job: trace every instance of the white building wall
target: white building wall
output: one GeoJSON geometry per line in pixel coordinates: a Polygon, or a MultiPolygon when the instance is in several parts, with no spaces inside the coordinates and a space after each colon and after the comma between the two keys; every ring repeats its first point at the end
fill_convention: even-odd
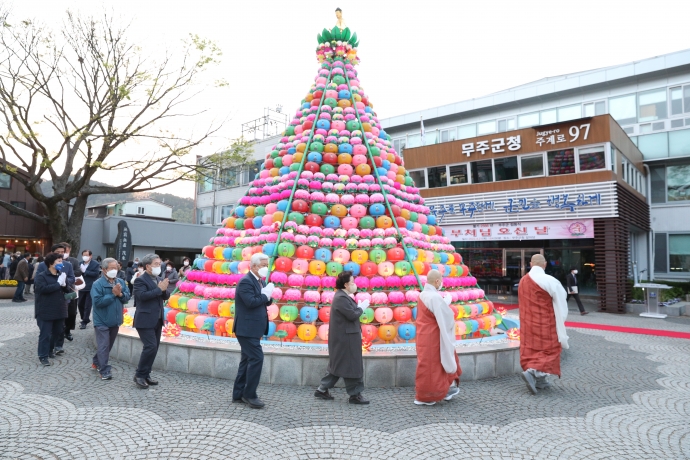
{"type": "Polygon", "coordinates": [[[133,202],[127,202],[122,205],[123,214],[130,215],[141,215],[138,211],[139,208],[144,208],[144,212],[143,215],[148,217],[165,218],[172,219],[172,208],[154,201],[137,201],[133,202]]]}

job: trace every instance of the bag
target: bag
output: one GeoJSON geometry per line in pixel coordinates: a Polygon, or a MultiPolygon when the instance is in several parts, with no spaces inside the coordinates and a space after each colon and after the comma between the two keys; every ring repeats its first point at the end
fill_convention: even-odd
{"type": "Polygon", "coordinates": [[[571,286],[570,289],[570,294],[578,294],[578,286],[571,286]]]}
{"type": "Polygon", "coordinates": [[[77,298],[77,292],[73,291],[72,292],[64,294],[64,299],[70,301],[77,298]]]}

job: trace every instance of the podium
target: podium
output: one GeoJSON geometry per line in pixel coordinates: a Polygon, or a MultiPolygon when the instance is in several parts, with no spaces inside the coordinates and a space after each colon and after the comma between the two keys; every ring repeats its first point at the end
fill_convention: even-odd
{"type": "Polygon", "coordinates": [[[671,286],[654,283],[637,283],[634,287],[644,288],[647,311],[639,315],[645,317],[664,319],[668,315],[659,313],[659,291],[665,289],[671,289],[671,286]]]}

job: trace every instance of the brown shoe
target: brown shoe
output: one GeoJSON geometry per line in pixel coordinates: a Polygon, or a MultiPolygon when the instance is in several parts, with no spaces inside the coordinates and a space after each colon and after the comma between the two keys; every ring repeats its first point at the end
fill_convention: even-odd
{"type": "Polygon", "coordinates": [[[580,313],[582,314],[581,315],[583,316],[588,314],[590,312],[585,311],[580,313]]]}
{"type": "Polygon", "coordinates": [[[349,400],[349,404],[353,404],[364,405],[369,404],[369,401],[364,398],[361,394],[361,393],[355,396],[350,396],[349,400]]]}

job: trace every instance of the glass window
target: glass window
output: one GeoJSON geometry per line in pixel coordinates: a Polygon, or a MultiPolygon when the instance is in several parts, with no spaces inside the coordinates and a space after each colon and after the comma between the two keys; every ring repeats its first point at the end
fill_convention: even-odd
{"type": "Polygon", "coordinates": [[[539,155],[537,156],[533,156],[521,157],[521,173],[523,178],[529,177],[544,176],[543,155],[539,155]]]}
{"type": "Polygon", "coordinates": [[[495,119],[490,121],[479,123],[477,125],[477,135],[481,135],[495,133],[496,131],[496,123],[495,119]]]}
{"type": "Polygon", "coordinates": [[[575,173],[574,149],[567,149],[563,150],[553,151],[547,153],[548,167],[549,176],[555,175],[570,174],[575,173]]]}
{"type": "Polygon", "coordinates": [[[522,128],[535,126],[539,125],[539,113],[535,111],[534,113],[526,114],[518,116],[518,128],[522,128]]]}
{"type": "Polygon", "coordinates": [[[586,117],[591,117],[595,115],[595,107],[594,103],[583,104],[583,115],[586,117]]]}
{"type": "Polygon", "coordinates": [[[652,132],[652,124],[650,123],[645,123],[647,124],[643,124],[639,125],[639,133],[642,134],[647,134],[652,132]]]}
{"type": "Polygon", "coordinates": [[[555,109],[551,109],[549,110],[541,111],[540,114],[540,124],[543,125],[548,124],[555,123],[558,121],[557,110],[555,109]]]}
{"type": "Polygon", "coordinates": [[[458,127],[458,139],[465,139],[473,137],[476,137],[477,133],[476,124],[469,124],[471,125],[466,125],[458,127]]]}
{"type": "Polygon", "coordinates": [[[213,208],[207,207],[209,208],[199,208],[198,211],[198,216],[199,224],[204,225],[211,225],[212,223],[213,208]]]}
{"type": "Polygon", "coordinates": [[[667,233],[655,233],[654,238],[654,268],[655,272],[662,273],[668,273],[668,261],[667,238],[667,233]]]}
{"type": "Polygon", "coordinates": [[[686,85],[683,89],[684,89],[683,93],[684,105],[684,112],[686,113],[690,113],[690,85],[686,85]]]}
{"type": "Polygon", "coordinates": [[[0,188],[7,189],[11,188],[11,176],[5,173],[0,173],[0,188]]]}
{"type": "Polygon", "coordinates": [[[232,212],[234,208],[234,205],[224,205],[220,207],[220,220],[221,222],[225,219],[231,216],[232,212]]]}
{"type": "Polygon", "coordinates": [[[638,100],[639,107],[638,114],[638,122],[644,122],[667,118],[667,106],[666,101],[667,93],[665,88],[654,90],[639,93],[638,100]]]}
{"type": "Polygon", "coordinates": [[[400,139],[397,139],[393,141],[393,145],[395,150],[398,154],[401,154],[402,150],[404,150],[406,143],[405,137],[400,139]]]}
{"type": "Polygon", "coordinates": [[[638,148],[643,154],[645,160],[659,158],[663,158],[668,156],[668,136],[666,132],[663,133],[651,134],[638,137],[638,148]]]}
{"type": "Polygon", "coordinates": [[[238,185],[238,172],[237,168],[227,168],[221,170],[220,175],[220,188],[226,188],[233,187],[238,185]]]}
{"type": "Polygon", "coordinates": [[[413,148],[416,147],[420,147],[421,145],[421,134],[415,134],[413,135],[408,135],[407,142],[407,147],[413,148]]]}
{"type": "Polygon", "coordinates": [[[635,93],[630,95],[622,96],[609,99],[609,112],[614,119],[622,126],[635,123],[637,122],[636,101],[636,97],[635,93]]]}
{"type": "Polygon", "coordinates": [[[517,156],[512,157],[498,158],[494,159],[495,181],[511,180],[518,179],[518,171],[517,156]]]}
{"type": "Polygon", "coordinates": [[[602,146],[588,148],[578,149],[579,165],[579,171],[588,171],[602,169],[606,169],[605,160],[605,147],[602,146]]]}
{"type": "Polygon", "coordinates": [[[446,166],[440,166],[438,167],[431,167],[427,168],[427,188],[447,187],[447,173],[446,166]]]}
{"type": "Polygon", "coordinates": [[[685,201],[690,200],[690,164],[688,165],[672,166],[668,166],[666,170],[667,194],[667,198],[668,202],[679,201],[685,201]]]}
{"type": "Polygon", "coordinates": [[[493,182],[493,177],[492,160],[484,160],[470,163],[471,167],[472,177],[472,183],[478,183],[493,182]]]}
{"type": "Polygon", "coordinates": [[[409,171],[410,176],[413,180],[416,188],[426,188],[425,176],[425,172],[424,168],[419,170],[409,171]]]}
{"type": "Polygon", "coordinates": [[[612,145],[611,144],[610,154],[610,158],[611,170],[615,173],[617,170],[616,165],[617,167],[616,154],[616,148],[612,145]]]}
{"type": "Polygon", "coordinates": [[[690,272],[690,234],[686,234],[682,235],[668,235],[669,243],[669,264],[670,272],[690,272]]]}
{"type": "Polygon", "coordinates": [[[468,168],[466,164],[456,165],[449,166],[449,177],[450,185],[467,184],[469,181],[468,172],[468,168]]]}
{"type": "MultiPolygon", "coordinates": [[[[10,204],[20,209],[25,210],[26,208],[26,202],[10,201],[10,204]]],[[[17,213],[11,212],[8,214],[13,215],[17,215],[17,213]]]]}
{"type": "Polygon", "coordinates": [[[450,129],[442,130],[440,134],[440,142],[445,142],[454,141],[456,137],[456,128],[452,128],[450,129]]]}
{"type": "Polygon", "coordinates": [[[669,152],[670,156],[683,156],[690,155],[690,129],[674,131],[668,133],[669,139],[669,152]]]}
{"type": "Polygon", "coordinates": [[[601,115],[606,113],[606,106],[605,101],[599,101],[595,103],[595,115],[601,115]]]}
{"type": "Polygon", "coordinates": [[[515,128],[515,121],[514,117],[509,119],[499,120],[498,123],[498,132],[504,132],[512,130],[516,129],[515,128]]]}
{"type": "Polygon", "coordinates": [[[678,115],[683,113],[683,100],[682,87],[677,87],[673,88],[670,88],[670,105],[671,115],[678,115]]]}
{"type": "Polygon", "coordinates": [[[437,139],[438,131],[436,130],[428,130],[430,131],[425,131],[425,145],[433,145],[437,143],[437,139]]]}
{"type": "Polygon", "coordinates": [[[558,108],[558,121],[566,121],[576,119],[581,117],[581,107],[578,103],[578,105],[574,105],[565,107],[558,108]]]}
{"type": "Polygon", "coordinates": [[[211,177],[202,177],[199,179],[198,186],[198,193],[202,193],[209,192],[213,190],[213,183],[214,179],[211,177]]]}

